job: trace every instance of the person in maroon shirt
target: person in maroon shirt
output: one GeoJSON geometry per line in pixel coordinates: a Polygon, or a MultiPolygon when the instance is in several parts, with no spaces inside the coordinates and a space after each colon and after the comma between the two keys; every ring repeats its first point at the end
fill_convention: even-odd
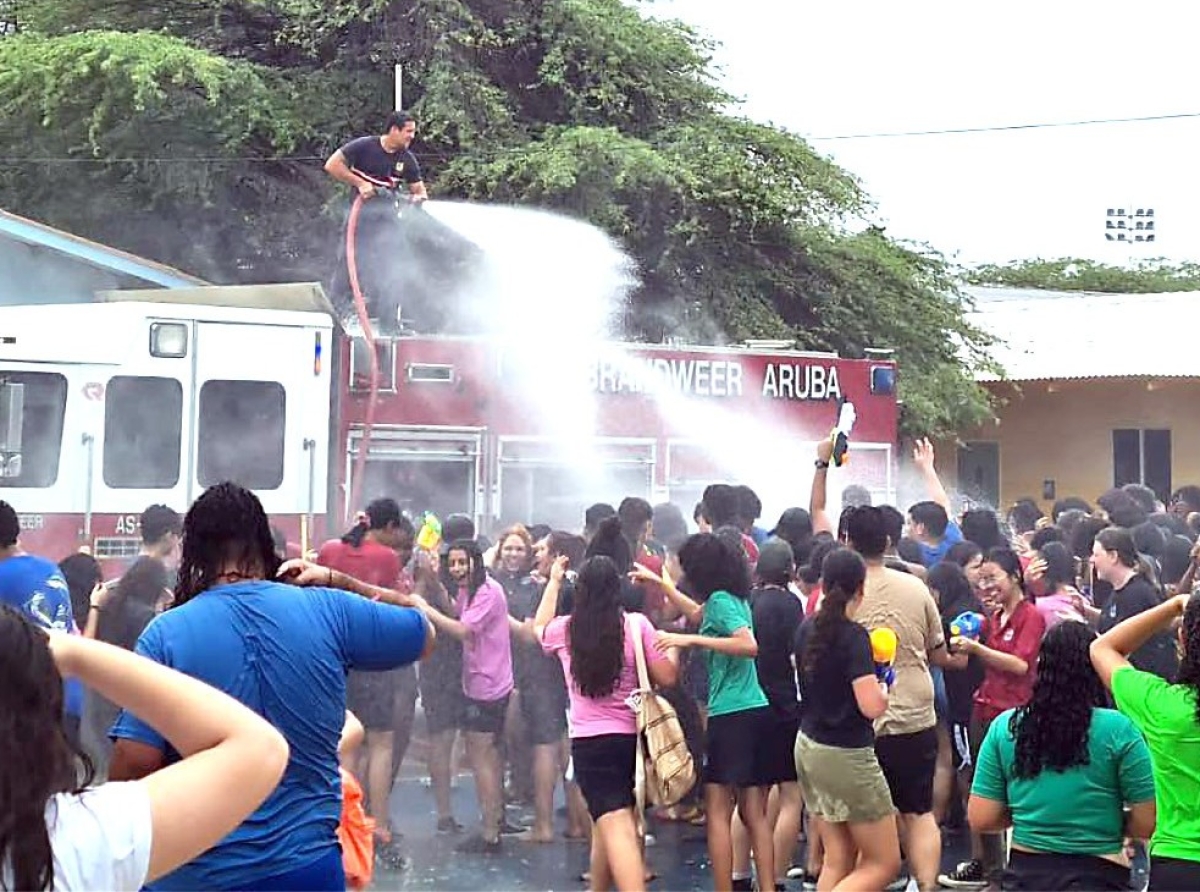
{"type": "MultiPolygon", "coordinates": [[[[357,760],[354,773],[365,791],[368,814],[375,820],[376,853],[383,863],[398,866],[402,863],[393,841],[389,810],[389,800],[396,770],[408,743],[396,753],[396,727],[401,726],[401,737],[407,738],[415,709],[416,677],[412,666],[387,672],[350,672],[347,683],[347,707],[365,727],[365,744],[357,760]]],[[[412,556],[415,530],[411,521],[403,515],[396,500],[381,497],[367,505],[364,518],[340,539],[326,542],[318,552],[317,563],[381,588],[411,593],[414,584],[403,568],[412,556]]]]}
{"type": "MultiPolygon", "coordinates": [[[[957,637],[951,639],[951,651],[977,657],[984,668],[984,680],[976,692],[969,733],[972,766],[990,724],[1004,711],[1025,705],[1032,694],[1037,659],[1045,629],[1045,619],[1023,590],[1023,569],[1019,556],[1005,546],[988,550],[979,573],[979,594],[984,603],[994,607],[984,624],[979,640],[957,637]]],[[[1003,869],[1004,838],[1002,834],[972,834],[972,860],[961,863],[952,873],[939,876],[939,883],[950,888],[981,889],[1003,869]]]]}

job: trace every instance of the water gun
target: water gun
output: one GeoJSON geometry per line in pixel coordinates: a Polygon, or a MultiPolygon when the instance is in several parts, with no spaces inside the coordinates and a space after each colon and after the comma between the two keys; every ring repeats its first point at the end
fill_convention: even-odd
{"type": "Polygon", "coordinates": [[[897,634],[889,628],[881,627],[870,631],[870,640],[876,675],[879,680],[889,687],[893,686],[895,679],[894,662],[898,644],[897,634]]]}
{"type": "Polygon", "coordinates": [[[950,625],[951,636],[979,640],[985,618],[981,613],[967,611],[962,613],[953,620],[950,625]]]}
{"type": "Polygon", "coordinates": [[[415,542],[421,549],[431,552],[436,551],[441,541],[442,533],[442,527],[439,519],[431,512],[424,512],[422,523],[415,542]]]}
{"type": "Polygon", "coordinates": [[[856,421],[856,410],[853,403],[844,398],[840,402],[838,420],[830,436],[833,447],[830,463],[835,467],[841,467],[848,462],[848,444],[850,434],[856,421]]]}

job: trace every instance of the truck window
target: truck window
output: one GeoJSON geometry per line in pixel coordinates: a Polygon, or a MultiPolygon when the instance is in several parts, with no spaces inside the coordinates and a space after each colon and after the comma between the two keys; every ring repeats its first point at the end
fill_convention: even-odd
{"type": "Polygon", "coordinates": [[[119,489],[173,488],[179,482],[182,430],[183,393],[181,383],[173,378],[118,376],[110,379],[105,392],[105,422],[103,456],[103,480],[108,487],[119,489]]]}
{"type": "Polygon", "coordinates": [[[62,374],[39,372],[2,372],[0,377],[12,383],[24,385],[23,428],[21,438],[21,471],[16,476],[0,477],[0,488],[47,488],[57,482],[67,395],[67,380],[62,374]]]}
{"type": "Polygon", "coordinates": [[[286,397],[283,386],[275,382],[224,380],[209,380],[200,389],[198,432],[198,482],[205,487],[231,480],[251,490],[274,490],[282,484],[284,472],[286,397]]]}

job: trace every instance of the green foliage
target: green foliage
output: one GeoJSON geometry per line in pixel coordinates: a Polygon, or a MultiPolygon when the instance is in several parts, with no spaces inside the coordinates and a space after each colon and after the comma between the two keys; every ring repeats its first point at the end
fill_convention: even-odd
{"type": "Polygon", "coordinates": [[[1002,265],[983,265],[969,272],[968,282],[978,285],[997,285],[1018,288],[1119,293],[1152,293],[1200,290],[1200,264],[1187,262],[1174,264],[1162,259],[1143,260],[1128,267],[1114,266],[1083,259],[1064,258],[1052,260],[1040,259],[1017,261],[1002,265]]]}
{"type": "Polygon", "coordinates": [[[392,64],[404,64],[406,100],[421,124],[416,149],[435,195],[550,207],[589,220],[619,238],[638,262],[642,283],[626,318],[630,336],[714,341],[771,336],[854,356],[871,346],[893,347],[900,362],[907,431],[935,435],[978,422],[989,410],[961,355],[986,357],[987,338],[967,325],[946,264],[935,252],[893,241],[880,230],[857,231],[872,206],[857,180],[793,134],[729,114],[730,98],[712,81],[710,44],[681,23],[648,20],[623,0],[155,0],[22,0],[17,38],[0,39],[0,130],[11,157],[0,165],[0,206],[189,270],[214,281],[327,280],[340,234],[340,192],[320,170],[320,162],[344,140],[377,127],[392,100],[392,64]]]}

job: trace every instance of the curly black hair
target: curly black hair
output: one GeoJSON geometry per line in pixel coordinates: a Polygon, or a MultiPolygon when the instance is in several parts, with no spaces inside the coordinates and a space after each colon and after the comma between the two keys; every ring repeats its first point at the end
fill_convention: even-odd
{"type": "Polygon", "coordinates": [[[680,548],[678,558],[688,582],[698,601],[705,602],[715,591],[725,591],[744,599],[749,596],[752,581],[748,565],[742,552],[736,551],[723,538],[711,533],[699,533],[689,537],[680,548]]]}
{"type": "Polygon", "coordinates": [[[586,560],[578,573],[568,629],[568,645],[571,658],[571,676],[584,697],[595,698],[607,697],[616,689],[624,663],[624,613],[620,604],[620,597],[622,577],[615,563],[607,556],[595,556],[586,560]]]}
{"type": "Polygon", "coordinates": [[[1010,720],[1009,728],[1015,739],[1014,775],[1018,778],[1034,779],[1045,769],[1060,771],[1089,763],[1088,738],[1093,709],[1109,705],[1107,693],[1091,662],[1088,647],[1097,636],[1086,624],[1067,620],[1056,625],[1043,639],[1038,659],[1036,679],[1029,702],[1015,711],[1010,720]]]}
{"type": "Polygon", "coordinates": [[[89,759],[71,744],[62,726],[63,682],[47,643],[46,635],[15,610],[0,605],[0,684],[0,866],[11,872],[11,889],[38,890],[54,888],[54,860],[46,818],[46,803],[58,793],[79,794],[94,782],[94,769],[89,759]]]}
{"type": "Polygon", "coordinates": [[[174,603],[177,608],[214,585],[225,567],[232,566],[248,578],[275,579],[281,560],[276,551],[268,518],[258,498],[250,491],[232,482],[225,482],[209,487],[192,505],[184,519],[181,559],[174,603]]]}
{"type": "Polygon", "coordinates": [[[847,607],[862,591],[866,576],[866,564],[857,552],[844,548],[839,548],[827,554],[822,563],[821,576],[823,596],[821,604],[813,618],[813,627],[805,650],[803,667],[806,672],[813,672],[833,640],[835,629],[842,623],[853,622],[846,614],[847,607]]]}
{"type": "Polygon", "coordinates": [[[1176,678],[1176,683],[1193,689],[1196,702],[1196,722],[1200,725],[1200,597],[1191,597],[1189,601],[1183,617],[1182,626],[1183,649],[1176,678]]]}

